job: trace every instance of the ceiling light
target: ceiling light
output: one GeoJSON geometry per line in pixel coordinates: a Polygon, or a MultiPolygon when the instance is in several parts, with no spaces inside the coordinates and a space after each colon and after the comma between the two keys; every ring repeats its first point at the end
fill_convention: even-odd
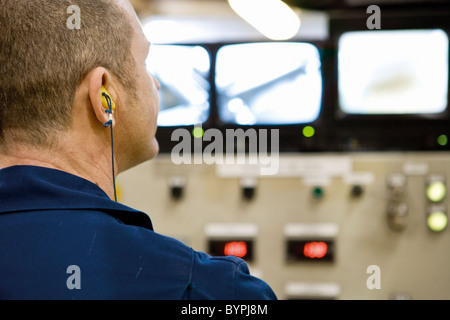
{"type": "Polygon", "coordinates": [[[299,16],[286,4],[280,0],[227,0],[232,9],[242,18],[264,35],[272,40],[286,40],[290,39],[296,35],[300,29],[301,23],[299,16]]]}

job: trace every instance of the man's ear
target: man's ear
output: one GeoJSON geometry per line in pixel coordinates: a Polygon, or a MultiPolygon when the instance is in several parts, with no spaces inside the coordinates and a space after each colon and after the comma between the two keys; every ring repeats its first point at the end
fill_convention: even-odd
{"type": "Polygon", "coordinates": [[[91,72],[89,76],[89,96],[92,107],[97,119],[102,126],[110,120],[110,114],[107,112],[108,108],[105,108],[104,103],[102,103],[102,85],[107,90],[106,92],[109,96],[113,105],[114,105],[115,95],[110,82],[111,77],[108,71],[104,68],[98,67],[91,72]]]}

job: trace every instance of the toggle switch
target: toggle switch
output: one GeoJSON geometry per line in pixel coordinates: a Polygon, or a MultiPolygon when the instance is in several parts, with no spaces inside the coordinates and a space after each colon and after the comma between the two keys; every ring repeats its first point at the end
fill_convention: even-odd
{"type": "Polygon", "coordinates": [[[405,196],[406,190],[406,176],[402,174],[393,174],[389,176],[387,180],[387,184],[389,195],[391,199],[401,199],[405,196]]]}
{"type": "Polygon", "coordinates": [[[406,176],[403,174],[392,174],[388,177],[387,182],[388,194],[389,198],[387,208],[387,216],[388,224],[391,229],[395,231],[403,231],[407,227],[409,215],[409,210],[408,205],[406,201],[406,176]]]}
{"type": "Polygon", "coordinates": [[[408,221],[408,206],[405,202],[401,202],[391,201],[388,205],[387,211],[388,219],[388,223],[390,228],[395,231],[402,231],[406,228],[408,221]]]}
{"type": "Polygon", "coordinates": [[[254,178],[245,178],[240,180],[240,184],[242,191],[242,196],[244,200],[250,201],[254,199],[256,195],[256,189],[258,184],[258,180],[254,178]]]}
{"type": "Polygon", "coordinates": [[[362,196],[364,193],[364,188],[360,185],[353,185],[350,192],[351,197],[355,199],[362,197],[362,196]]]}
{"type": "Polygon", "coordinates": [[[182,199],[184,195],[184,191],[186,186],[186,180],[184,177],[176,176],[178,177],[173,177],[169,179],[170,194],[172,199],[176,201],[178,201],[182,199]]]}

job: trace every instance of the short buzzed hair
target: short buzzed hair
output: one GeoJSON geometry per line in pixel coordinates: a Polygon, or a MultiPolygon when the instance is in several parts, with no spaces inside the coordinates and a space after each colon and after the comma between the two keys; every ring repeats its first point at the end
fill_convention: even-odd
{"type": "Polygon", "coordinates": [[[134,89],[133,75],[135,68],[134,58],[131,53],[131,46],[134,32],[126,12],[114,0],[68,0],[0,0],[0,142],[9,141],[41,146],[51,145],[56,134],[70,127],[72,118],[71,113],[76,91],[79,85],[89,72],[98,67],[104,67],[117,77],[121,84],[128,89],[134,89]],[[75,4],[80,8],[81,17],[79,28],[69,28],[68,23],[71,17],[69,7],[75,4]]]}

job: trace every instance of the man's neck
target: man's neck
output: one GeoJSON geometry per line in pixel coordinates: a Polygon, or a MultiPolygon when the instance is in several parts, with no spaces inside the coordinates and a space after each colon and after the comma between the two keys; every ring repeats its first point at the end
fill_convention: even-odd
{"type": "Polygon", "coordinates": [[[0,149],[0,168],[4,168],[19,165],[36,166],[60,170],[83,178],[97,185],[112,199],[114,195],[114,190],[111,163],[111,154],[106,152],[103,154],[99,152],[91,152],[81,149],[71,149],[65,148],[58,150],[45,148],[39,149],[32,147],[20,146],[16,145],[13,147],[9,146],[5,152],[6,148],[0,149]]]}

